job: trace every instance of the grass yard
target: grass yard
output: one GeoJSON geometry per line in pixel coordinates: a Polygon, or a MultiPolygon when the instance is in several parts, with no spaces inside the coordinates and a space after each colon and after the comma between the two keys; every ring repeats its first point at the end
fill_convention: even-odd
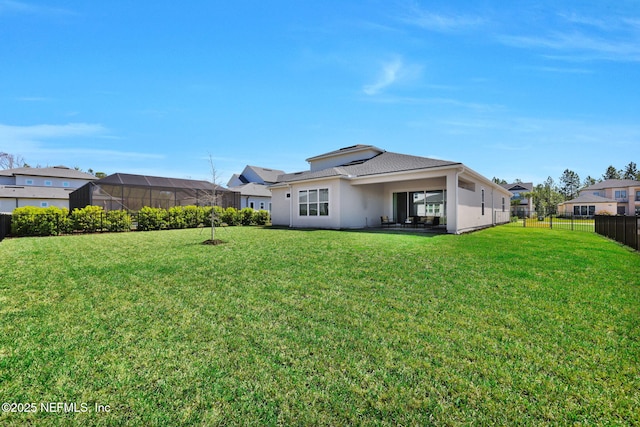
{"type": "Polygon", "coordinates": [[[0,401],[16,403],[0,414],[1,425],[288,425],[640,425],[640,255],[592,233],[501,227],[461,236],[289,230],[237,227],[217,231],[225,245],[202,246],[208,231],[190,230],[36,238],[8,239],[0,243],[0,401]],[[10,412],[32,408],[32,413],[10,412]]]}

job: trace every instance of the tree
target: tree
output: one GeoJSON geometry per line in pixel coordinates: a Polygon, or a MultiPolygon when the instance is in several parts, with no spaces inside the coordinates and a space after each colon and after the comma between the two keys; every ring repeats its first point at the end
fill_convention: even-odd
{"type": "Polygon", "coordinates": [[[579,176],[576,172],[566,169],[563,173],[560,179],[561,186],[559,190],[566,200],[570,200],[576,197],[578,193],[580,186],[580,180],[579,176]]]}
{"type": "Polygon", "coordinates": [[[614,166],[610,165],[603,176],[604,181],[605,180],[616,179],[620,179],[620,171],[616,170],[614,166]]]}
{"type": "Polygon", "coordinates": [[[508,182],[506,180],[497,178],[498,177],[493,177],[492,180],[495,183],[500,185],[504,184],[508,184],[508,182]]]}
{"type": "Polygon", "coordinates": [[[0,152],[0,169],[10,169],[22,167],[28,167],[23,157],[19,155],[12,154],[3,152],[0,152]]]}
{"type": "Polygon", "coordinates": [[[638,172],[636,163],[632,162],[630,162],[625,168],[622,177],[622,179],[634,180],[638,179],[638,172]]]}
{"type": "Polygon", "coordinates": [[[212,194],[210,198],[211,214],[211,240],[203,242],[205,243],[212,244],[216,244],[221,243],[215,239],[215,214],[216,210],[215,208],[217,201],[217,189],[221,186],[217,183],[220,178],[212,158],[211,154],[209,154],[209,161],[211,174],[212,194]]]}
{"type": "Polygon", "coordinates": [[[563,195],[559,193],[554,181],[551,177],[548,177],[546,181],[542,184],[538,184],[531,193],[535,209],[539,214],[549,214],[556,213],[557,209],[557,205],[563,201],[563,195]]]}
{"type": "Polygon", "coordinates": [[[592,178],[589,174],[584,180],[582,186],[582,188],[586,188],[590,186],[595,185],[597,182],[595,178],[592,178]]]}

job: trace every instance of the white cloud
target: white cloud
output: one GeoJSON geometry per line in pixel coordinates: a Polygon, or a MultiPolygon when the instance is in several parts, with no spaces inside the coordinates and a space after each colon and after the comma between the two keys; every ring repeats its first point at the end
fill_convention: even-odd
{"type": "Polygon", "coordinates": [[[87,157],[100,158],[106,157],[110,158],[131,159],[140,158],[157,159],[165,157],[161,155],[118,150],[87,147],[83,145],[72,144],[71,139],[81,138],[85,140],[94,138],[103,139],[118,139],[109,134],[109,130],[100,124],[70,123],[63,125],[53,125],[45,124],[26,126],[19,126],[0,124],[0,140],[2,144],[0,150],[23,156],[27,158],[35,157],[53,159],[62,158],[67,159],[87,157]],[[52,145],[50,141],[63,139],[64,147],[59,144],[52,145]]]}
{"type": "Polygon", "coordinates": [[[375,95],[379,93],[387,87],[393,84],[398,78],[404,65],[400,59],[396,59],[383,65],[383,66],[379,76],[373,84],[363,86],[364,93],[368,95],[375,95]]]}
{"type": "Polygon", "coordinates": [[[477,16],[435,13],[424,9],[415,4],[406,15],[400,18],[402,22],[422,28],[431,31],[446,33],[450,33],[477,27],[484,25],[486,21],[485,18],[477,16]]]}
{"type": "Polygon", "coordinates": [[[44,14],[67,15],[72,15],[75,13],[66,9],[37,5],[21,1],[11,0],[0,0],[0,15],[8,13],[15,13],[35,15],[36,14],[44,14]]]}

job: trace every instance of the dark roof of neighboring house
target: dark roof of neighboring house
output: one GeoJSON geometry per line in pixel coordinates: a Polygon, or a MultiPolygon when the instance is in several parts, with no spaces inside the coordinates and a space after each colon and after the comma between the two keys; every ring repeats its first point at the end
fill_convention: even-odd
{"type": "Polygon", "coordinates": [[[28,167],[0,170],[0,176],[14,176],[18,175],[27,176],[38,176],[62,178],[92,180],[97,180],[98,178],[91,174],[66,167],[67,166],[53,166],[55,167],[34,168],[28,167]]]}
{"type": "Polygon", "coordinates": [[[611,199],[590,194],[584,194],[563,203],[567,204],[588,203],[617,203],[616,199],[611,199]]]}
{"type": "Polygon", "coordinates": [[[532,191],[533,189],[533,183],[529,182],[530,183],[526,183],[520,182],[521,183],[500,184],[502,187],[510,191],[532,191]]]}
{"type": "MultiPolygon", "coordinates": [[[[373,175],[424,169],[446,166],[459,165],[462,163],[436,159],[402,154],[385,151],[370,159],[359,161],[351,162],[345,165],[325,169],[316,171],[309,171],[279,175],[278,180],[279,183],[300,181],[309,179],[339,176],[359,177],[373,175]]],[[[357,146],[361,148],[368,146],[357,146]]]]}
{"type": "MultiPolygon", "coordinates": [[[[124,185],[150,187],[169,188],[179,188],[198,189],[211,191],[212,185],[210,182],[202,180],[196,180],[173,178],[131,174],[121,173],[115,173],[92,183],[97,185],[104,184],[124,185]]],[[[218,189],[224,189],[218,185],[218,189]]]]}
{"type": "Polygon", "coordinates": [[[596,190],[612,188],[622,188],[627,187],[640,186],[640,181],[634,180],[627,180],[612,179],[608,180],[605,180],[585,188],[580,191],[596,190]]]}
{"type": "Polygon", "coordinates": [[[27,186],[7,185],[5,186],[0,186],[0,198],[10,198],[33,199],[62,199],[69,200],[69,194],[75,189],[67,188],[49,187],[27,186]]]}

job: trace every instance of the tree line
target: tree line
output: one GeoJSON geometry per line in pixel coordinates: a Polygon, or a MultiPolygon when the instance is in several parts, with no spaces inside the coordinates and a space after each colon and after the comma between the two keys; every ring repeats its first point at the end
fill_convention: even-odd
{"type": "MultiPolygon", "coordinates": [[[[576,198],[581,190],[602,181],[614,179],[635,180],[640,181],[640,173],[635,162],[631,162],[622,169],[617,169],[612,165],[609,166],[601,178],[594,178],[589,175],[583,181],[576,172],[566,168],[559,178],[557,185],[553,178],[549,176],[543,183],[535,185],[531,192],[522,194],[523,197],[532,199],[534,208],[538,212],[543,212],[551,214],[557,213],[557,208],[558,204],[576,198]]],[[[494,178],[493,181],[499,184],[508,184],[508,182],[502,179],[494,178]]],[[[516,183],[523,182],[516,178],[516,183]]],[[[519,203],[519,200],[515,200],[514,203],[519,203]]]]}

